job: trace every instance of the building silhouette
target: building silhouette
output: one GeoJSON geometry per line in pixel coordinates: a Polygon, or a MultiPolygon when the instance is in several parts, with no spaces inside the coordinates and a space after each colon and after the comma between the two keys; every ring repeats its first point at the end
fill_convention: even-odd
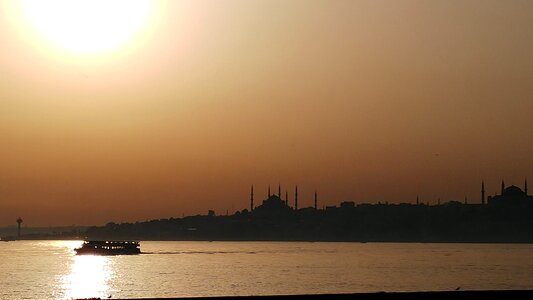
{"type": "Polygon", "coordinates": [[[20,217],[18,217],[16,221],[17,223],[17,237],[20,238],[21,236],[21,225],[23,222],[22,218],[20,217]]]}
{"type": "Polygon", "coordinates": [[[254,200],[253,195],[254,197],[253,185],[251,186],[250,203],[250,211],[253,211],[254,209],[254,200]]]}
{"type": "Polygon", "coordinates": [[[254,215],[258,215],[271,217],[286,216],[292,214],[292,209],[285,203],[288,203],[277,195],[272,193],[267,199],[263,200],[262,204],[254,208],[253,213],[254,215]]]}
{"type": "Polygon", "coordinates": [[[527,178],[524,184],[524,190],[514,185],[506,187],[503,180],[501,186],[501,191],[500,195],[489,196],[487,201],[489,205],[504,206],[520,206],[533,205],[533,196],[527,194],[528,189],[527,186],[527,178]]]}
{"type": "Polygon", "coordinates": [[[253,184],[250,188],[250,209],[244,209],[233,214],[215,216],[213,212],[209,214],[132,223],[117,224],[110,222],[106,226],[88,228],[87,236],[94,239],[110,239],[212,240],[327,241],[400,242],[448,242],[533,243],[533,197],[528,195],[527,180],[522,189],[513,185],[507,186],[502,182],[501,193],[485,198],[485,183],[481,181],[481,201],[470,201],[466,198],[447,201],[439,198],[436,204],[424,203],[417,194],[416,203],[400,203],[380,202],[376,204],[342,201],[339,206],[325,205],[328,201],[321,200],[322,206],[318,207],[318,194],[315,190],[314,205],[304,208],[298,208],[298,185],[294,189],[294,206],[289,204],[287,191],[282,199],[280,184],[277,193],[272,194],[269,185],[268,196],[260,204],[255,201],[253,184]]]}
{"type": "Polygon", "coordinates": [[[485,192],[484,181],[482,181],[481,188],[481,204],[483,204],[484,206],[485,202],[485,192]]]}

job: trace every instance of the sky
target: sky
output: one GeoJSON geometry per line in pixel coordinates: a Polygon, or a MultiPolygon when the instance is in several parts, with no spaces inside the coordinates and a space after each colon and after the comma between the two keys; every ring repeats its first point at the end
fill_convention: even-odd
{"type": "Polygon", "coordinates": [[[499,193],[501,181],[522,187],[528,175],[533,188],[533,1],[467,0],[426,1],[338,0],[230,0],[159,1],[138,9],[123,3],[116,14],[107,7],[89,7],[96,12],[109,12],[108,16],[73,16],[72,7],[51,10],[56,15],[36,18],[22,2],[0,0],[0,226],[14,225],[20,215],[26,226],[93,225],[205,214],[212,208],[219,215],[249,208],[250,186],[254,185],[256,204],[266,198],[268,184],[276,192],[280,183],[283,197],[287,189],[292,204],[295,184],[299,186],[299,207],[311,206],[317,189],[320,207],[350,200],[359,203],[414,203],[418,194],[421,202],[431,202],[468,199],[470,203],[480,202],[480,184],[484,179],[487,196],[499,193]],[[62,32],[56,40],[45,34],[47,30],[75,29],[75,34],[62,32]],[[117,26],[132,23],[122,33],[117,26]]]}

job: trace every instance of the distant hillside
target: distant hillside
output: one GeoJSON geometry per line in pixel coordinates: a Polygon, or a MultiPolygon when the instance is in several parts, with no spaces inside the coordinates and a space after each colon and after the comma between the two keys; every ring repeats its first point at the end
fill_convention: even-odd
{"type": "Polygon", "coordinates": [[[88,228],[87,237],[94,239],[172,240],[251,240],[308,241],[411,242],[480,242],[503,243],[533,243],[533,205],[515,206],[464,204],[457,202],[450,202],[442,205],[429,206],[424,204],[415,205],[411,204],[361,204],[356,206],[351,203],[325,209],[306,208],[297,210],[279,207],[271,210],[257,209],[252,212],[245,210],[229,216],[195,216],[155,220],[144,222],[115,224],[110,222],[105,226],[88,228]]]}
{"type": "MultiPolygon", "coordinates": [[[[61,226],[57,227],[22,227],[21,230],[22,238],[33,239],[44,238],[44,239],[55,236],[72,236],[79,235],[79,233],[83,233],[87,230],[88,226],[61,226]]],[[[10,226],[8,227],[0,227],[0,237],[17,237],[17,226],[10,226]]]]}

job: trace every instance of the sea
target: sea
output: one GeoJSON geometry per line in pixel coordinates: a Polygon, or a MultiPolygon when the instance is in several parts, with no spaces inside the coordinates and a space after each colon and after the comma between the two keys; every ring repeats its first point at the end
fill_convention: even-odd
{"type": "Polygon", "coordinates": [[[76,256],[74,249],[81,245],[82,241],[13,241],[0,243],[0,299],[37,299],[116,298],[181,297],[311,294],[375,292],[528,289],[533,289],[533,244],[441,244],[419,243],[347,243],[325,242],[233,242],[141,241],[142,254],[117,256],[76,256]]]}

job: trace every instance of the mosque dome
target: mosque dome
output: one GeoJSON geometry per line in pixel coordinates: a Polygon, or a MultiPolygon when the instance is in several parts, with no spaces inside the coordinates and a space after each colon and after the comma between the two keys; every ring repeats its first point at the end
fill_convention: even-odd
{"type": "Polygon", "coordinates": [[[503,195],[508,196],[518,196],[526,194],[518,187],[513,185],[504,189],[503,195]]]}

